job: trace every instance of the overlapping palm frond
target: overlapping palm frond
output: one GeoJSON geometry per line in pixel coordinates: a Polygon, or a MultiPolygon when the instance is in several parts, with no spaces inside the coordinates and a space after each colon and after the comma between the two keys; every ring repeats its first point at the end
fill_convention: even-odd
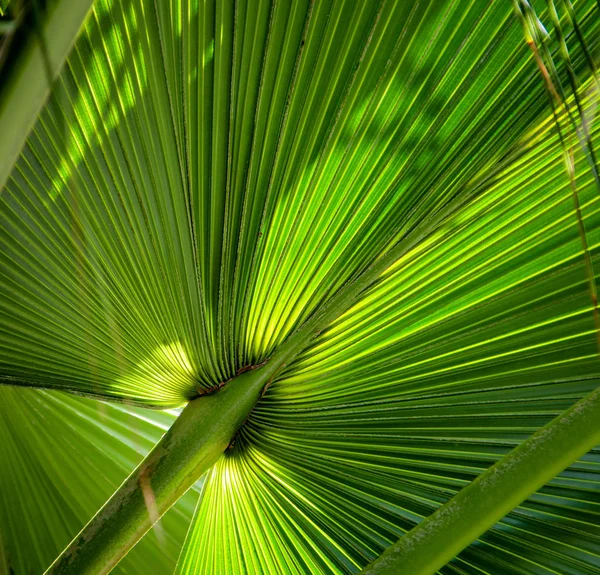
{"type": "MultiPolygon", "coordinates": [[[[98,0],[1,196],[0,382],[50,388],[158,408],[175,406],[212,391],[247,367],[260,365],[344,287],[391,253],[399,259],[273,381],[230,448],[210,474],[178,565],[181,573],[349,573],[358,571],[401,535],[551,418],[599,384],[596,272],[600,267],[600,190],[594,144],[598,139],[600,12],[594,0],[537,4],[493,2],[270,2],[131,2],[121,8],[109,0],[98,0]]],[[[523,504],[441,571],[445,573],[593,573],[600,569],[600,453],[592,452],[523,504]]],[[[47,408],[57,429],[70,425],[69,409],[86,425],[72,431],[84,445],[97,419],[83,399],[58,399],[49,392],[10,391],[10,402],[28,392],[16,413],[47,408]]],[[[38,440],[27,434],[27,415],[20,415],[12,434],[29,438],[27,452],[35,454],[38,440]]],[[[95,466],[122,448],[106,435],[107,445],[89,458],[95,466]]],[[[105,483],[109,485],[136,458],[132,453],[105,483]]],[[[136,547],[139,569],[154,558],[136,547]]],[[[68,468],[87,482],[87,472],[71,461],[68,468]]],[[[47,526],[60,515],[59,506],[47,509],[47,526]]],[[[14,466],[25,478],[33,467],[14,466]]]]}
{"type": "MultiPolygon", "coordinates": [[[[175,419],[176,414],[120,407],[54,392],[2,387],[0,391],[0,556],[0,572],[8,574],[42,573],[79,530],[141,460],[175,419]]],[[[197,491],[192,490],[164,517],[151,534],[132,551],[115,572],[130,573],[169,572],[177,557],[197,498],[197,491]]]]}

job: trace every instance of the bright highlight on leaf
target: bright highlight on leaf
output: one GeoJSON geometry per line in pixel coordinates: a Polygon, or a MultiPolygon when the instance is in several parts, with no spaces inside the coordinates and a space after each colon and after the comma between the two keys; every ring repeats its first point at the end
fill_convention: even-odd
{"type": "MultiPolygon", "coordinates": [[[[255,574],[357,573],[494,463],[600,384],[597,272],[600,267],[600,183],[596,150],[600,129],[600,7],[595,0],[424,2],[334,0],[165,2],[97,0],[0,196],[0,381],[10,423],[0,429],[0,437],[11,471],[0,475],[0,494],[8,484],[1,543],[20,570],[46,568],[159,436],[154,423],[167,417],[140,409],[176,407],[238,382],[239,374],[267,368],[291,336],[303,343],[261,388],[263,395],[207,478],[176,567],[191,494],[163,521],[164,542],[151,532],[118,569],[128,572],[255,574]],[[42,416],[57,453],[48,456],[38,424],[42,416]],[[28,485],[40,500],[28,500],[22,519],[15,513],[28,485]],[[136,406],[95,405],[64,391],[136,406]],[[124,431],[131,416],[141,423],[133,436],[124,431]],[[77,462],[75,453],[89,450],[89,463],[77,462]],[[34,486],[41,473],[47,498],[34,486]]],[[[520,505],[441,570],[444,574],[595,574],[600,568],[600,453],[596,448],[520,505]]],[[[154,521],[152,478],[139,486],[154,521]]]]}

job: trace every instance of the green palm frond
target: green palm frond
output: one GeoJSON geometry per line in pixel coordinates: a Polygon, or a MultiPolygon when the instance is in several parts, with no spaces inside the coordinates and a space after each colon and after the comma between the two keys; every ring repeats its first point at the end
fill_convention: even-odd
{"type": "MultiPolygon", "coordinates": [[[[297,449],[297,434],[279,432],[277,439],[265,439],[241,452],[225,457],[212,469],[180,562],[177,573],[355,573],[416,523],[432,512],[515,444],[505,438],[519,433],[513,429],[496,432],[500,439],[445,439],[435,442],[418,434],[412,442],[391,434],[388,426],[371,424],[369,435],[355,433],[344,442],[336,438],[349,434],[344,428],[306,438],[304,433],[297,449]],[[374,437],[381,443],[378,449],[373,448],[374,437]]],[[[600,527],[598,519],[599,455],[597,451],[570,468],[520,506],[439,572],[445,574],[491,574],[556,573],[578,575],[597,573],[600,527]]]]}
{"type": "MultiPolygon", "coordinates": [[[[212,471],[179,567],[182,573],[240,572],[271,573],[354,572],[379,555],[387,546],[535,431],[599,384],[597,337],[572,193],[562,160],[562,145],[550,121],[530,140],[531,149],[495,177],[494,184],[397,265],[309,348],[267,392],[250,417],[230,453],[212,471]]],[[[595,573],[600,567],[599,453],[595,450],[524,503],[444,569],[442,573],[595,573]]],[[[581,149],[576,154],[577,192],[596,265],[600,208],[595,180],[581,149]]]]}
{"type": "MultiPolygon", "coordinates": [[[[245,366],[261,363],[319,306],[393,244],[425,229],[431,216],[452,202],[457,205],[491,185],[500,161],[520,152],[548,115],[543,89],[521,37],[522,31],[510,7],[494,5],[482,15],[476,2],[471,9],[370,3],[359,10],[340,4],[277,6],[259,2],[257,10],[235,16],[218,3],[215,14],[205,14],[198,6],[186,20],[179,11],[144,10],[141,3],[111,12],[110,4],[98,1],[1,197],[5,251],[3,375],[10,383],[47,386],[165,406],[180,404],[228,379],[245,366]],[[215,46],[214,28],[226,31],[215,46]],[[433,38],[427,45],[416,41],[422,36],[433,38]],[[202,54],[202,64],[188,54],[202,54]]],[[[580,20],[589,27],[595,25],[591,10],[580,20]]],[[[573,56],[573,65],[584,66],[583,57],[573,56]]]]}
{"type": "Polygon", "coordinates": [[[16,161],[57,76],[60,71],[91,5],[93,0],[20,0],[10,7],[14,18],[11,32],[3,37],[0,43],[0,130],[2,137],[0,141],[0,190],[4,187],[13,165],[16,161]]]}
{"type": "MultiPolygon", "coordinates": [[[[0,389],[14,404],[15,438],[26,437],[27,453],[40,458],[41,436],[27,434],[28,409],[47,410],[58,437],[71,425],[75,451],[104,438],[89,461],[111,474],[94,493],[76,489],[73,500],[39,507],[47,527],[70,505],[82,504],[58,537],[64,545],[139,460],[118,434],[127,413],[140,416],[142,407],[169,408],[245,383],[261,398],[247,418],[231,408],[222,418],[245,422],[209,475],[177,567],[180,573],[354,573],[492,465],[600,384],[597,274],[600,267],[600,182],[597,162],[600,42],[599,5],[593,0],[549,2],[352,2],[348,0],[277,2],[162,2],[97,0],[0,196],[0,292],[0,383],[54,390],[0,389]],[[107,407],[108,423],[83,399],[55,394],[57,390],[136,405],[107,407]]],[[[440,571],[446,574],[595,574],[600,568],[600,452],[595,449],[529,498],[440,571]]],[[[123,569],[169,570],[188,517],[182,510],[163,558],[146,538],[123,569]]],[[[91,471],[65,452],[65,466],[47,481],[57,492],[64,473],[85,484],[91,471]]],[[[35,460],[15,467],[21,488],[44,464],[35,460]]],[[[36,557],[47,566],[61,549],[49,544],[36,557]]]]}
{"type": "MultiPolygon", "coordinates": [[[[150,449],[175,419],[175,414],[128,409],[53,392],[0,387],[0,541],[0,572],[15,575],[41,573],[150,449]]],[[[192,514],[197,492],[191,490],[161,521],[152,533],[121,563],[115,572],[128,573],[168,572],[175,561],[192,514]]]]}

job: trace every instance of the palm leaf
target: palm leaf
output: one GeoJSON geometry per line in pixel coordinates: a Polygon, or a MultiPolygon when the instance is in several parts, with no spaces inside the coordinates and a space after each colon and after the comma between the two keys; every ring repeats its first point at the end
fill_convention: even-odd
{"type": "MultiPolygon", "coordinates": [[[[0,101],[0,131],[3,135],[0,145],[0,189],[3,187],[43,104],[49,93],[53,82],[62,67],[93,0],[20,0],[11,6],[11,13],[15,15],[7,34],[0,39],[0,84],[3,92],[0,101]]],[[[5,31],[0,28],[0,36],[5,31]]],[[[0,4],[0,17],[2,12],[0,4]]]]}
{"type": "MultiPolygon", "coordinates": [[[[495,5],[482,15],[479,10],[413,8],[383,2],[356,10],[342,4],[278,6],[235,16],[217,11],[211,16],[190,5],[189,30],[180,29],[181,12],[147,10],[134,2],[127,11],[110,11],[110,3],[97,3],[2,195],[3,233],[3,376],[9,383],[53,387],[159,405],[175,406],[232,377],[242,367],[262,362],[318,307],[391,245],[406,236],[450,201],[465,200],[484,186],[489,169],[519,145],[548,112],[512,10],[495,5]],[[215,18],[227,33],[213,49],[213,28],[201,33],[215,18]],[[416,42],[417,35],[433,35],[444,49],[416,42]],[[190,52],[208,54],[202,74],[190,52]],[[331,66],[341,75],[317,74],[318,67],[331,66]],[[392,23],[406,21],[400,35],[392,23]]],[[[581,20],[593,25],[592,13],[581,20]]]]}
{"type": "MultiPolygon", "coordinates": [[[[300,334],[311,331],[270,385],[225,456],[212,471],[178,567],[183,572],[354,572],[367,564],[388,545],[557,414],[599,385],[594,268],[598,270],[599,218],[594,114],[598,104],[598,8],[592,0],[561,4],[560,13],[515,9],[506,3],[307,2],[132,4],[122,11],[107,0],[98,0],[0,198],[3,242],[0,377],[7,384],[52,388],[155,407],[175,406],[215,390],[241,372],[274,358],[300,334]],[[542,27],[555,16],[558,31],[531,36],[538,60],[523,40],[523,26],[542,27]],[[548,105],[549,86],[557,92],[559,104],[548,105]],[[549,74],[546,84],[540,80],[540,61],[549,74]]],[[[449,573],[592,573],[598,569],[598,453],[592,452],[499,523],[443,570],[449,573]]]]}
{"type": "MultiPolygon", "coordinates": [[[[495,176],[494,185],[432,235],[426,244],[405,258],[312,345],[271,387],[256,407],[233,448],[212,471],[179,565],[181,573],[241,572],[298,573],[354,572],[379,555],[388,545],[573,402],[598,387],[597,337],[572,192],[562,159],[562,146],[551,122],[542,122],[528,152],[495,176]]],[[[441,571],[445,573],[595,573],[599,567],[599,454],[597,449],[548,484],[441,571]]],[[[591,251],[597,264],[598,190],[582,150],[578,150],[577,187],[591,251]]]]}
{"type": "MultiPolygon", "coordinates": [[[[171,424],[176,415],[104,404],[53,392],[1,387],[0,392],[0,461],[0,572],[8,574],[41,573],[141,459],[171,424]]],[[[155,533],[149,535],[115,571],[123,573],[168,572],[176,558],[192,513],[197,493],[191,490],[155,528],[155,533]]]]}

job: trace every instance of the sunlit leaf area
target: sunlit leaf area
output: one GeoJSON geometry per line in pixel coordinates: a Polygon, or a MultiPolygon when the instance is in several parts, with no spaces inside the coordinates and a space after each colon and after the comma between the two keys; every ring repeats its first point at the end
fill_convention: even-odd
{"type": "MultiPolygon", "coordinates": [[[[29,95],[18,81],[20,62],[30,62],[30,42],[51,54],[58,35],[34,31],[62,0],[36,3],[24,21],[34,32],[11,43],[23,2],[0,4],[0,132],[13,121],[25,143],[15,164],[0,151],[8,176],[0,195],[0,575],[43,574],[192,402],[201,402],[269,366],[291,338],[302,342],[280,362],[219,458],[124,557],[112,572],[126,574],[284,575],[357,574],[397,540],[542,427],[600,386],[600,317],[596,292],[600,267],[600,3],[596,0],[95,0],[32,124],[4,111],[29,95]]],[[[600,571],[600,445],[537,490],[438,571],[445,575],[598,575],[600,571]]],[[[143,498],[154,523],[152,478],[143,498]]]]}

